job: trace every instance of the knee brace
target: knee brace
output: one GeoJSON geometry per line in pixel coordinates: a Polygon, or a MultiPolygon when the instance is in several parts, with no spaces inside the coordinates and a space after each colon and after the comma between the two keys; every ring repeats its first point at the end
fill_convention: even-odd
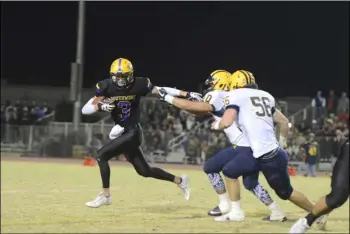
{"type": "Polygon", "coordinates": [[[337,208],[343,205],[347,200],[349,196],[349,191],[348,191],[344,188],[338,188],[334,187],[333,189],[332,187],[331,193],[326,196],[326,203],[328,207],[328,208],[333,209],[337,208]]]}

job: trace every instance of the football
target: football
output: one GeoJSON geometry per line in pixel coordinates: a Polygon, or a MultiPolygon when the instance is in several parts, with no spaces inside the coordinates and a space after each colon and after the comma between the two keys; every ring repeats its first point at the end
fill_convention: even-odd
{"type": "Polygon", "coordinates": [[[103,96],[98,96],[97,98],[96,96],[92,103],[92,104],[96,105],[95,104],[102,102],[107,103],[113,103],[113,100],[110,98],[103,96]]]}

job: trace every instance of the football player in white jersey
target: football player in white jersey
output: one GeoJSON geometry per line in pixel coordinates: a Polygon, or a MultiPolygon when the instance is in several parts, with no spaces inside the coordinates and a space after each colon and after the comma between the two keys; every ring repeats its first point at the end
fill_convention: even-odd
{"type": "MultiPolygon", "coordinates": [[[[234,124],[224,131],[233,146],[225,149],[221,151],[209,159],[205,164],[204,171],[207,175],[214,189],[219,197],[219,205],[208,212],[209,216],[220,216],[225,213],[227,213],[232,209],[235,215],[229,221],[240,221],[244,220],[244,213],[241,208],[239,200],[240,194],[239,183],[235,180],[225,178],[230,197],[238,201],[231,202],[226,192],[225,184],[220,174],[220,172],[229,168],[230,163],[240,151],[251,151],[248,143],[244,140],[241,132],[237,126],[234,124]]],[[[204,97],[204,103],[192,102],[175,98],[165,94],[166,92],[160,92],[160,96],[170,103],[178,107],[189,111],[196,114],[204,114],[211,113],[216,120],[220,120],[224,110],[224,97],[228,94],[224,91],[229,86],[228,81],[231,74],[223,70],[216,70],[210,74],[205,84],[210,86],[204,97]]],[[[284,213],[271,198],[266,190],[258,183],[258,171],[252,175],[243,177],[243,183],[246,189],[250,191],[271,210],[271,215],[264,220],[278,221],[282,221],[286,220],[284,213]]],[[[239,163],[244,164],[244,159],[239,163]]]]}
{"type": "MultiPolygon", "coordinates": [[[[280,111],[275,108],[275,100],[273,96],[267,92],[258,89],[253,74],[249,72],[245,73],[234,72],[231,77],[231,89],[236,89],[228,93],[224,100],[226,105],[224,114],[221,120],[213,123],[212,129],[217,130],[222,130],[228,128],[236,122],[242,130],[243,136],[248,142],[253,152],[244,152],[245,162],[245,168],[242,168],[233,162],[230,169],[226,171],[225,176],[234,179],[241,175],[250,174],[252,171],[259,170],[263,173],[270,186],[281,199],[290,201],[301,208],[310,212],[314,205],[301,193],[292,188],[287,168],[288,166],[288,155],[280,146],[285,144],[289,129],[288,120],[280,111]],[[280,125],[280,144],[277,142],[274,130],[274,122],[280,125]]],[[[223,220],[230,219],[234,214],[229,213],[221,217],[223,220]]],[[[238,159],[242,156],[238,154],[233,161],[238,159]]]]}

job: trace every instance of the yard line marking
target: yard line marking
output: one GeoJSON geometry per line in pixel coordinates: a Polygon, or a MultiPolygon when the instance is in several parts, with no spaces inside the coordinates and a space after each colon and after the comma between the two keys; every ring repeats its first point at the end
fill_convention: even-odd
{"type": "MultiPolygon", "coordinates": [[[[64,189],[57,188],[46,190],[36,190],[38,189],[32,190],[28,189],[10,190],[1,190],[1,194],[5,195],[7,194],[26,193],[37,193],[49,195],[49,194],[58,193],[74,193],[85,192],[96,191],[98,194],[99,190],[100,189],[96,188],[78,187],[76,188],[62,188],[64,189]]],[[[121,189],[118,187],[113,187],[115,188],[110,188],[111,191],[117,191],[121,189]]]]}

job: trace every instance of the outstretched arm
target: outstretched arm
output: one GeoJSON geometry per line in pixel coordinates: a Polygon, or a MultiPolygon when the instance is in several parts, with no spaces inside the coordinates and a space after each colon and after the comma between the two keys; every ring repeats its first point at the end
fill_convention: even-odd
{"type": "Polygon", "coordinates": [[[188,98],[192,98],[196,100],[201,101],[202,100],[202,96],[200,93],[192,92],[185,91],[181,90],[175,88],[165,87],[154,86],[152,90],[152,94],[158,95],[160,89],[164,89],[168,95],[169,94],[170,96],[179,97],[188,98]]]}
{"type": "Polygon", "coordinates": [[[190,112],[197,113],[204,113],[204,114],[209,112],[214,111],[214,107],[210,104],[202,102],[198,102],[190,101],[185,99],[177,98],[162,92],[159,92],[160,98],[165,101],[179,108],[190,112]]]}

